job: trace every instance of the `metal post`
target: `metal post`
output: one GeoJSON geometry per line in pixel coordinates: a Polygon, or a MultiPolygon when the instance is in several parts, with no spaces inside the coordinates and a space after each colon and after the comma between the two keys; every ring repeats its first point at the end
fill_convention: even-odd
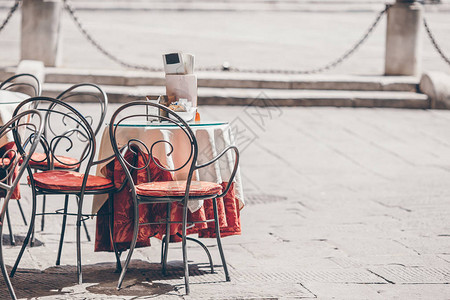
{"type": "Polygon", "coordinates": [[[416,76],[420,74],[421,70],[421,49],[422,45],[421,38],[422,36],[421,32],[423,20],[423,9],[422,5],[413,0],[412,1],[404,0],[397,0],[396,3],[389,8],[387,16],[386,46],[385,61],[385,75],[403,75],[416,76]]]}
{"type": "Polygon", "coordinates": [[[45,66],[58,66],[61,54],[60,37],[60,23],[62,8],[62,4],[61,0],[23,0],[22,9],[21,38],[21,60],[38,60],[43,62],[45,66]]]}

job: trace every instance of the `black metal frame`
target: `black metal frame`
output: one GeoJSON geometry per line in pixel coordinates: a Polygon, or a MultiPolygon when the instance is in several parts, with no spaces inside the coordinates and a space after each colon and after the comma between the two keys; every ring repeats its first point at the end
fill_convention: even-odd
{"type": "MultiPolygon", "coordinates": [[[[73,148],[75,142],[85,145],[79,163],[86,167],[78,169],[84,174],[81,189],[76,191],[72,190],[57,190],[40,188],[36,186],[33,174],[29,179],[32,191],[32,213],[28,232],[18,256],[10,274],[11,277],[15,274],[21,258],[28,243],[34,231],[36,212],[36,198],[40,195],[74,195],[78,197],[78,209],[76,214],[72,213],[68,213],[66,209],[61,213],[64,215],[62,230],[65,228],[65,218],[69,215],[77,215],[76,225],[77,271],[78,283],[82,284],[81,255],[81,243],[80,234],[82,219],[91,215],[83,214],[82,210],[84,195],[105,194],[111,195],[116,189],[113,187],[96,190],[86,190],[86,186],[87,180],[91,167],[98,162],[94,162],[94,157],[96,149],[96,144],[94,132],[89,123],[77,110],[68,104],[60,100],[47,97],[35,97],[26,100],[19,104],[14,113],[15,115],[22,109],[39,101],[38,109],[44,116],[44,125],[47,129],[47,136],[42,136],[41,141],[48,159],[48,164],[53,164],[52,160],[57,158],[56,151],[63,146],[61,141],[66,141],[70,146],[63,149],[68,152],[73,148]],[[58,128],[50,131],[52,122],[52,119],[59,119],[58,128]],[[50,132],[53,138],[48,137],[50,132]],[[59,134],[57,129],[62,132],[59,134]]],[[[64,230],[61,231],[60,242],[58,253],[59,258],[61,251],[64,238],[64,230]]]]}
{"type": "Polygon", "coordinates": [[[35,150],[40,140],[43,130],[43,118],[39,111],[35,110],[27,110],[17,114],[9,121],[5,125],[0,128],[0,137],[12,130],[17,150],[12,149],[6,152],[2,158],[5,158],[5,155],[12,152],[14,155],[6,169],[5,177],[0,180],[0,187],[7,191],[4,200],[0,216],[0,265],[2,273],[12,299],[17,299],[4,262],[3,253],[3,241],[2,236],[4,219],[7,212],[8,204],[14,190],[19,184],[19,182],[25,170],[27,170],[30,176],[32,172],[28,164],[31,156],[35,150]],[[17,134],[17,129],[24,126],[27,130],[31,130],[30,134],[23,134],[23,138],[21,138],[22,134],[17,134]],[[17,176],[14,178],[14,170],[18,167],[17,176]],[[30,121],[34,119],[34,123],[30,121]],[[37,117],[39,120],[33,118],[37,117]]]}
{"type": "MultiPolygon", "coordinates": [[[[163,240],[162,251],[162,268],[163,274],[166,274],[167,268],[167,260],[169,244],[170,223],[181,223],[170,220],[171,203],[176,202],[181,203],[183,207],[182,228],[182,240],[183,260],[186,294],[190,293],[189,280],[189,270],[187,258],[187,254],[186,241],[193,239],[186,236],[187,223],[187,204],[190,199],[195,200],[213,199],[214,219],[205,222],[215,222],[215,229],[218,246],[224,270],[226,281],[230,281],[228,270],[221,242],[216,199],[224,196],[230,188],[236,174],[239,162],[239,150],[234,146],[230,146],[224,149],[220,154],[210,161],[201,165],[197,165],[198,147],[195,135],[187,123],[174,112],[166,107],[158,104],[145,101],[135,101],[123,105],[117,109],[111,118],[109,125],[109,132],[113,150],[125,173],[129,185],[131,189],[132,199],[134,207],[134,219],[133,236],[129,251],[122,270],[118,283],[117,288],[120,289],[132,255],[136,245],[139,225],[145,225],[139,222],[139,204],[162,203],[167,203],[167,221],[156,223],[144,223],[147,224],[166,224],[166,234],[163,240]],[[162,120],[173,123],[185,133],[190,143],[190,149],[189,158],[179,167],[172,169],[165,168],[156,161],[153,155],[153,148],[160,143],[165,143],[169,145],[171,149],[167,155],[171,155],[174,149],[173,145],[168,141],[164,140],[159,140],[153,143],[149,149],[142,140],[134,139],[130,139],[123,148],[119,148],[116,141],[116,132],[118,127],[124,122],[134,118],[143,118],[149,121],[149,117],[158,120],[162,120]],[[186,188],[184,196],[176,197],[156,197],[142,196],[137,194],[130,170],[137,170],[149,167],[150,160],[162,170],[173,172],[181,169],[185,167],[189,167],[189,171],[186,182],[186,188]],[[189,192],[194,172],[199,169],[210,165],[219,159],[229,150],[235,151],[235,161],[234,168],[227,185],[221,194],[209,195],[202,197],[190,197],[189,192]],[[137,154],[138,151],[146,153],[150,159],[145,162],[145,167],[138,167],[127,162],[124,157],[125,150],[130,150],[137,154]],[[161,111],[166,112],[168,117],[164,116],[145,113],[141,114],[127,115],[118,120],[118,117],[125,109],[139,106],[147,108],[138,111],[148,112],[148,107],[154,107],[161,111]]],[[[196,240],[205,249],[207,248],[201,242],[196,240]]],[[[209,251],[207,253],[211,262],[209,251]]],[[[116,256],[121,255],[116,252],[116,256]]]]}
{"type": "MultiPolygon", "coordinates": [[[[72,86],[59,94],[56,98],[62,101],[70,100],[73,101],[73,98],[81,97],[82,98],[90,98],[96,100],[99,104],[101,108],[100,111],[101,113],[99,118],[97,124],[94,124],[94,119],[88,115],[84,115],[85,119],[89,120],[92,128],[94,132],[94,136],[96,136],[102,127],[106,115],[108,103],[108,99],[107,95],[103,89],[99,86],[95,84],[91,83],[80,83],[72,86]],[[98,95],[92,92],[84,91],[75,91],[80,88],[92,88],[98,95]]],[[[83,101],[79,99],[74,99],[80,102],[88,101],[88,100],[83,99],[83,101]]],[[[89,101],[90,103],[95,102],[90,100],[89,101]]]]}
{"type": "MultiPolygon", "coordinates": [[[[25,88],[28,91],[32,91],[32,93],[27,93],[28,95],[33,96],[40,96],[42,91],[42,87],[37,77],[31,74],[27,73],[21,73],[12,76],[8,78],[4,81],[0,83],[0,90],[10,90],[19,92],[24,93],[25,88]],[[28,81],[30,80],[36,84],[32,84],[28,81]],[[21,79],[25,79],[25,81],[20,81],[21,79]]],[[[10,240],[10,245],[15,245],[15,238],[13,233],[12,226],[10,219],[9,213],[10,212],[6,211],[6,216],[8,225],[10,240]]],[[[20,201],[16,201],[24,223],[26,225],[28,225],[20,201]]]]}
{"type": "Polygon", "coordinates": [[[23,89],[26,88],[30,88],[32,89],[34,93],[33,94],[27,93],[28,95],[33,96],[40,96],[42,91],[42,87],[39,81],[36,76],[33,75],[28,73],[21,73],[12,76],[8,78],[0,84],[0,90],[8,90],[13,89],[16,91],[23,93],[23,89]],[[31,83],[27,82],[15,82],[18,78],[22,79],[24,78],[28,78],[36,82],[36,85],[32,85],[31,83]]]}

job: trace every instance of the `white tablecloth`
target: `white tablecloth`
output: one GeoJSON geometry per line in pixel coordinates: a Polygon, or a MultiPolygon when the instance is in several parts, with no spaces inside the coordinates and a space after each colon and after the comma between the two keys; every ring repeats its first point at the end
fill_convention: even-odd
{"type": "MultiPolygon", "coordinates": [[[[1,126],[10,120],[17,105],[24,100],[31,96],[21,93],[4,90],[0,90],[0,126],[1,126]]],[[[13,140],[12,133],[10,132],[0,140],[0,145],[4,145],[3,144],[13,140]]]]}
{"type": "MultiPolygon", "coordinates": [[[[159,159],[161,163],[171,169],[180,167],[189,157],[189,143],[185,134],[181,129],[175,126],[122,126],[118,127],[116,135],[117,142],[120,147],[131,138],[135,138],[145,142],[149,148],[155,142],[159,140],[165,140],[170,142],[174,148],[174,152],[169,156],[165,155],[170,151],[169,145],[165,143],[161,143],[154,148],[154,156],[159,159]]],[[[197,161],[197,166],[207,162],[213,158],[229,145],[234,145],[234,139],[229,125],[225,123],[211,125],[195,125],[191,126],[197,140],[199,149],[199,153],[197,161]]],[[[195,174],[194,180],[208,181],[218,183],[227,182],[230,177],[234,164],[234,151],[228,151],[219,161],[207,167],[197,170],[195,174]]],[[[109,127],[106,127],[101,140],[98,159],[100,160],[113,154],[109,134],[109,127]]],[[[240,174],[238,169],[235,179],[235,190],[236,196],[240,203],[240,210],[244,205],[244,198],[240,174]]],[[[95,214],[107,199],[107,195],[95,195],[92,210],[95,214]]],[[[175,180],[185,180],[187,177],[188,169],[186,167],[172,174],[175,180]]],[[[189,201],[189,209],[193,212],[197,210],[203,205],[203,201],[189,201]]],[[[97,176],[103,176],[102,170],[107,163],[98,166],[97,171],[97,176]]]]}

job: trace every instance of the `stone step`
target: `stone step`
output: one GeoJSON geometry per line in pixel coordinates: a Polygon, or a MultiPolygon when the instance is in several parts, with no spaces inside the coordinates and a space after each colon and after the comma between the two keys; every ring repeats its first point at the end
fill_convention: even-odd
{"type": "MultiPolygon", "coordinates": [[[[277,74],[245,73],[233,72],[197,72],[198,82],[199,87],[221,88],[288,89],[323,90],[349,90],[372,91],[395,91],[416,92],[418,88],[419,78],[410,76],[369,76],[347,75],[299,75],[277,74]]],[[[50,83],[69,83],[92,82],[100,85],[129,86],[165,86],[164,74],[161,72],[151,72],[124,70],[88,70],[53,68],[46,68],[45,82],[50,83]]],[[[0,70],[0,75],[5,78],[14,74],[14,70],[0,70]]]]}
{"type": "MultiPolygon", "coordinates": [[[[407,108],[417,108],[424,109],[430,107],[430,102],[427,96],[419,93],[399,91],[354,91],[332,90],[303,90],[281,89],[252,89],[230,88],[212,88],[200,87],[198,91],[198,105],[249,105],[294,106],[325,106],[348,107],[374,107],[407,108]]],[[[104,88],[108,95],[109,101],[115,103],[120,103],[144,99],[146,95],[154,95],[165,94],[165,86],[140,86],[132,87],[103,85],[104,88]]],[[[71,85],[68,84],[58,84],[46,83],[44,86],[43,95],[54,96],[71,85]]]]}
{"type": "MultiPolygon", "coordinates": [[[[380,91],[395,91],[416,92],[420,78],[408,76],[369,76],[347,75],[299,75],[277,74],[244,73],[234,72],[197,72],[198,82],[199,87],[221,88],[290,89],[321,90],[345,90],[380,91]]],[[[46,68],[46,77],[45,82],[52,83],[69,83],[92,82],[102,85],[129,86],[165,86],[164,74],[161,72],[151,72],[123,70],[87,70],[52,68],[46,68]]]]}

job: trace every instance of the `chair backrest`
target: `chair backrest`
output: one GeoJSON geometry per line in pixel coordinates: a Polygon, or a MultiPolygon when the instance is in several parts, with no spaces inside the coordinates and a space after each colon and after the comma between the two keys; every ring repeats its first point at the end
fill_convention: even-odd
{"type": "MultiPolygon", "coordinates": [[[[188,169],[185,197],[185,201],[188,201],[189,189],[196,166],[198,151],[198,147],[195,135],[187,123],[173,111],[169,109],[165,106],[147,101],[135,101],[123,105],[118,108],[113,115],[109,123],[109,131],[112,147],[116,156],[120,163],[127,177],[128,182],[132,187],[133,194],[135,197],[134,184],[131,173],[134,170],[141,170],[148,167],[151,161],[159,168],[165,171],[174,172],[186,168],[188,169]],[[154,155],[155,147],[162,146],[169,149],[167,156],[171,155],[177,151],[169,141],[162,139],[148,143],[136,138],[132,138],[125,141],[120,136],[120,127],[126,125],[134,124],[140,126],[157,121],[163,121],[166,125],[170,124],[175,126],[181,130],[186,138],[188,153],[183,156],[188,158],[177,166],[170,168],[163,166],[154,155]],[[141,166],[135,165],[124,158],[127,150],[131,151],[136,154],[139,152],[149,159],[144,160],[145,165],[141,166]],[[167,117],[159,114],[158,110],[167,113],[167,117]]],[[[187,151],[185,146],[182,151],[187,151]]]]}
{"type": "MultiPolygon", "coordinates": [[[[45,158],[38,162],[46,161],[49,170],[53,169],[55,163],[57,162],[70,168],[77,168],[82,163],[84,167],[79,172],[88,174],[92,165],[96,149],[95,135],[88,121],[74,108],[68,104],[57,99],[46,97],[32,97],[20,103],[16,108],[14,115],[30,106],[33,107],[37,101],[39,104],[36,109],[41,112],[44,118],[44,122],[43,127],[46,134],[42,136],[39,150],[45,152],[45,158]],[[67,157],[78,160],[77,161],[62,159],[62,157],[67,157]]],[[[87,175],[84,179],[87,180],[87,175]]]]}
{"type": "Polygon", "coordinates": [[[0,90],[6,90],[23,93],[28,95],[31,97],[41,96],[42,88],[40,83],[36,76],[26,73],[20,73],[22,74],[17,74],[10,77],[0,83],[0,90]]]}
{"type": "Polygon", "coordinates": [[[28,165],[29,161],[40,141],[43,130],[43,116],[38,110],[25,110],[15,116],[0,128],[0,138],[12,131],[14,138],[14,144],[8,149],[4,149],[1,154],[0,173],[0,190],[3,203],[0,218],[0,222],[3,222],[8,203],[26,168],[31,175],[31,171],[28,165]]]}
{"type": "Polygon", "coordinates": [[[83,115],[90,124],[96,136],[103,125],[107,110],[108,103],[108,99],[107,95],[102,88],[95,84],[89,83],[81,83],[72,86],[59,94],[56,98],[64,102],[76,102],[89,103],[92,105],[100,105],[100,110],[95,109],[94,111],[90,112],[83,113],[83,115]]]}

